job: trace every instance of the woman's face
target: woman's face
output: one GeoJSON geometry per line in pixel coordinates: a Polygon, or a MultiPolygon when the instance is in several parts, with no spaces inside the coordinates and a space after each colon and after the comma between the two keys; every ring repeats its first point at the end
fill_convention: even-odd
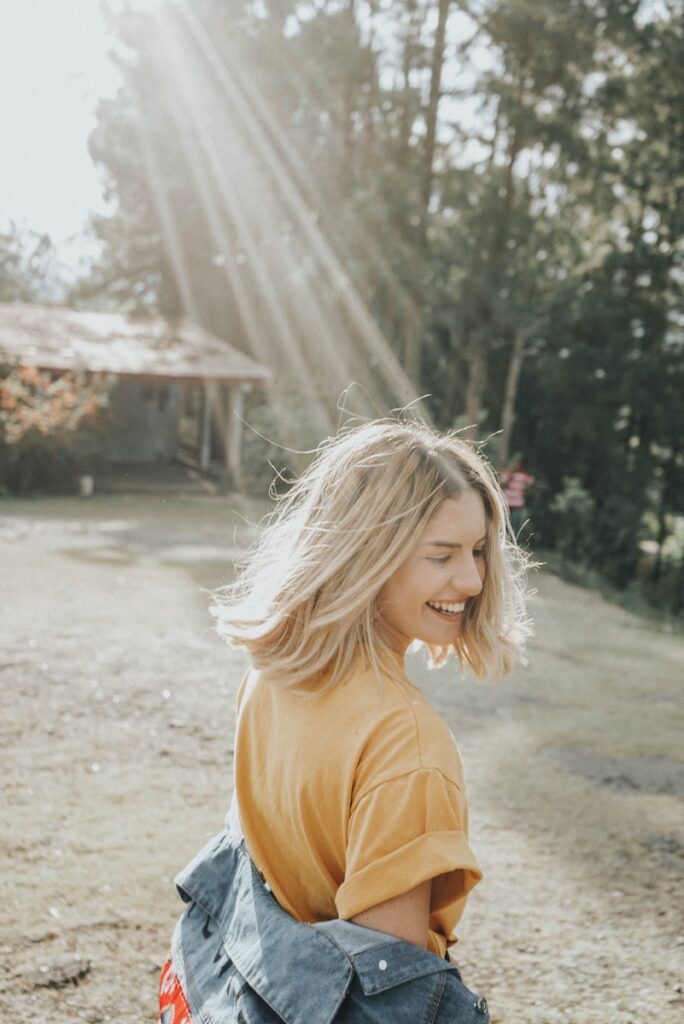
{"type": "Polygon", "coordinates": [[[384,585],[378,596],[378,612],[390,629],[392,645],[402,655],[413,640],[417,639],[434,646],[444,646],[453,642],[458,634],[465,603],[481,592],[486,572],[484,549],[486,538],[486,522],[484,505],[480,494],[471,490],[458,499],[446,499],[437,510],[405,560],[384,585]]]}

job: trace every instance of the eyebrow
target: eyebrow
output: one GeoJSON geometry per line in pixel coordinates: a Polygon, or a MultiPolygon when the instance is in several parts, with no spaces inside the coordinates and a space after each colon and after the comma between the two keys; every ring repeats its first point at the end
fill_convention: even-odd
{"type": "MultiPolygon", "coordinates": [[[[438,540],[425,542],[423,546],[438,547],[453,549],[462,548],[464,544],[438,540]]],[[[484,536],[475,543],[474,547],[478,547],[484,545],[486,542],[486,536],[484,536]]]]}

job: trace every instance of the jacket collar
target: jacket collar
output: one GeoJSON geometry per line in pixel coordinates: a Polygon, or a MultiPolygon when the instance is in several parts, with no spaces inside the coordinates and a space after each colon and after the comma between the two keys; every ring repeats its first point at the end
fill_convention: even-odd
{"type": "Polygon", "coordinates": [[[194,902],[207,913],[219,929],[226,954],[253,990],[288,1024],[332,1024],[350,985],[353,973],[352,963],[345,949],[322,929],[298,922],[283,910],[265,887],[242,842],[225,832],[211,840],[175,879],[177,888],[184,902],[194,902]]]}

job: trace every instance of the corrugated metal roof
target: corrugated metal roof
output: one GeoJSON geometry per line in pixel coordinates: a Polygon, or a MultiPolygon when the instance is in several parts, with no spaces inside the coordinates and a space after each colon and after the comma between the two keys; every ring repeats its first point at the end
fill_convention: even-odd
{"type": "Polygon", "coordinates": [[[0,355],[11,361],[53,370],[81,369],[86,371],[153,377],[192,379],[211,379],[238,382],[264,382],[272,376],[267,369],[226,342],[187,319],[172,322],[160,317],[136,317],[113,313],[79,312],[65,308],[15,303],[0,303],[0,355]]]}

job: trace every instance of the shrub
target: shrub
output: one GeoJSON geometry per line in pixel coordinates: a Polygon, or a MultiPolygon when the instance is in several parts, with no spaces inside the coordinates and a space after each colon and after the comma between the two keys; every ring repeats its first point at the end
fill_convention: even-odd
{"type": "Polygon", "coordinates": [[[0,490],[13,495],[27,495],[39,493],[52,494],[72,494],[77,490],[78,478],[83,470],[74,452],[59,437],[43,434],[33,427],[17,443],[9,444],[5,441],[0,442],[0,490]]]}
{"type": "Polygon", "coordinates": [[[328,422],[323,404],[315,399],[304,399],[300,396],[274,397],[255,392],[248,397],[244,415],[245,422],[242,445],[242,466],[243,486],[247,492],[265,495],[275,480],[279,491],[288,481],[302,473],[311,460],[313,451],[329,434],[328,422]]]}
{"type": "Polygon", "coordinates": [[[109,383],[106,379],[86,380],[84,376],[70,372],[54,377],[33,367],[6,367],[0,382],[0,492],[22,495],[37,493],[64,494],[75,492],[79,475],[93,471],[102,453],[101,414],[107,404],[109,383]]]}
{"type": "Polygon", "coordinates": [[[576,477],[566,477],[563,481],[563,490],[555,495],[549,507],[554,517],[555,548],[563,558],[585,565],[593,556],[595,549],[595,503],[593,498],[576,477]]]}

